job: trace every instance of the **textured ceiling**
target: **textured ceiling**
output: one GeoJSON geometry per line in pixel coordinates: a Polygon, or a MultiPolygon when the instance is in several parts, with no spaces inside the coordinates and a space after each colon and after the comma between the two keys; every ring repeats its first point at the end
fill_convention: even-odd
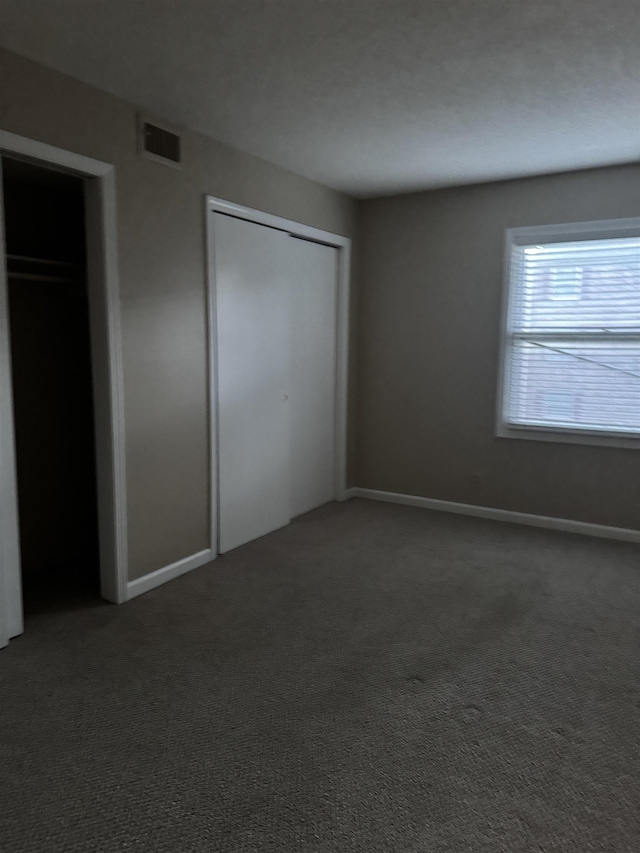
{"type": "Polygon", "coordinates": [[[122,97],[158,115],[354,195],[368,196],[640,160],[640,0],[209,0],[200,3],[187,0],[0,0],[0,45],[122,97]]]}

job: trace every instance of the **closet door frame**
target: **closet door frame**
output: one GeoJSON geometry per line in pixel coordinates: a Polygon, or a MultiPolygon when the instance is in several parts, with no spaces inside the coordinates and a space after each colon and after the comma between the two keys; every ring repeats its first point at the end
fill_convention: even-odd
{"type": "MultiPolygon", "coordinates": [[[[85,222],[93,388],[95,416],[97,484],[101,595],[105,599],[119,604],[127,599],[127,532],[124,427],[124,404],[116,229],[115,177],[113,165],[8,132],[0,129],[0,180],[2,156],[14,157],[74,174],[84,179],[85,222]]],[[[23,631],[23,619],[11,372],[7,283],[2,199],[0,182],[0,648],[23,631]]]]}
{"type": "Polygon", "coordinates": [[[217,380],[215,234],[215,214],[220,213],[279,230],[299,238],[305,239],[337,249],[336,343],[334,493],[334,500],[343,501],[347,499],[347,443],[349,335],[351,239],[346,237],[299,223],[282,217],[207,195],[205,199],[205,232],[207,255],[207,274],[209,385],[210,479],[211,529],[218,531],[218,462],[219,454],[218,431],[218,393],[217,380]]]}

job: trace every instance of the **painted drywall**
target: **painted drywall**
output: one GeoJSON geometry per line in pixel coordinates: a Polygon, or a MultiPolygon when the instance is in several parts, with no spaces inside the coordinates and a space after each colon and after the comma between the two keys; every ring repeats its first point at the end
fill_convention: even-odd
{"type": "Polygon", "coordinates": [[[363,487],[628,528],[639,527],[640,454],[633,450],[499,438],[495,437],[495,423],[504,232],[510,227],[640,216],[640,164],[384,198],[361,203],[363,252],[362,288],[360,293],[357,455],[357,484],[363,487]]]}
{"type": "Polygon", "coordinates": [[[184,169],[176,170],[137,156],[135,106],[7,51],[0,51],[0,128],[115,165],[116,180],[125,400],[129,557],[129,579],[135,579],[209,547],[208,421],[208,393],[206,343],[204,193],[217,196],[346,236],[353,234],[356,204],[339,193],[188,130],[183,137],[184,169]]]}
{"type": "Polygon", "coordinates": [[[218,0],[214,2],[91,2],[74,0],[1,0],[0,5],[0,45],[119,96],[145,104],[204,133],[346,192],[369,197],[414,190],[629,162],[637,156],[637,112],[639,59],[637,0],[330,0],[218,0]]]}

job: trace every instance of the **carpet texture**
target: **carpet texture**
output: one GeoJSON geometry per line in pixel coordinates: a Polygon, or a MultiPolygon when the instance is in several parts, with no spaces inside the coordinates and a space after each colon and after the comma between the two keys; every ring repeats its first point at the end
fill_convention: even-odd
{"type": "Polygon", "coordinates": [[[119,608],[98,602],[41,609],[28,621],[26,633],[0,652],[0,847],[4,853],[182,853],[574,853],[640,851],[640,565],[633,545],[359,500],[325,506],[274,533],[119,608]]]}

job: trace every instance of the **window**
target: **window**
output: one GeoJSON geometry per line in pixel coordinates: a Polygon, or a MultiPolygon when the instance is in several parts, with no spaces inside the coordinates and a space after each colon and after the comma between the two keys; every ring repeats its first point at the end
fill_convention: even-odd
{"type": "Polygon", "coordinates": [[[502,436],[553,440],[640,446],[640,219],[535,228],[513,229],[507,232],[507,285],[499,401],[498,434],[502,436]]]}

